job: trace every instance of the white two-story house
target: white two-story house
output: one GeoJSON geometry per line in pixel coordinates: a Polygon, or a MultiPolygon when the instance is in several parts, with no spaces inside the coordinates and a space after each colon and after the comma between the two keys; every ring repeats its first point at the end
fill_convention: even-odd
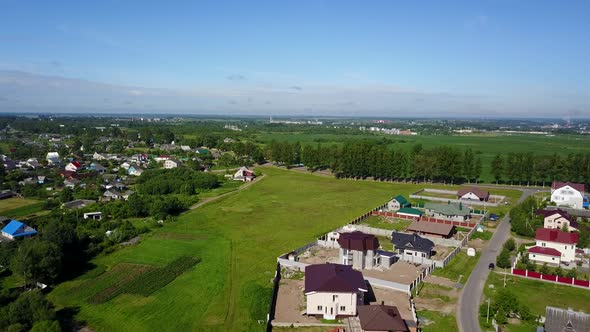
{"type": "Polygon", "coordinates": [[[356,316],[357,312],[357,306],[363,304],[364,300],[364,294],[368,292],[368,288],[364,280],[362,273],[353,269],[350,265],[332,264],[327,264],[308,265],[305,269],[305,292],[307,305],[306,312],[307,315],[321,316],[325,319],[335,319],[339,317],[356,316]]]}
{"type": "Polygon", "coordinates": [[[570,214],[565,211],[560,209],[554,210],[539,210],[535,213],[544,217],[544,228],[553,229],[559,229],[564,230],[565,227],[569,231],[577,231],[577,222],[572,218],[570,214]]]}
{"type": "Polygon", "coordinates": [[[551,202],[553,202],[559,206],[565,206],[574,208],[579,209],[583,209],[583,197],[585,190],[584,184],[575,183],[567,182],[561,182],[553,181],[551,189],[551,202]]]}
{"type": "Polygon", "coordinates": [[[557,229],[538,228],[535,235],[536,245],[528,249],[529,259],[541,264],[545,263],[557,265],[563,262],[568,263],[575,261],[576,245],[578,241],[579,237],[578,233],[573,233],[565,232],[557,229]]]}

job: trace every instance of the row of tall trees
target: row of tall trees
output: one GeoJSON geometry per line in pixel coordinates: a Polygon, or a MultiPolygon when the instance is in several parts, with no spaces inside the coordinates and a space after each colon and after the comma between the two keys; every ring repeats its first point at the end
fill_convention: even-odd
{"type": "Polygon", "coordinates": [[[549,155],[537,155],[530,152],[526,153],[518,152],[512,152],[504,155],[500,154],[495,156],[491,163],[491,173],[496,182],[527,184],[544,185],[553,181],[569,181],[590,184],[590,153],[573,153],[563,156],[557,154],[549,155]]]}
{"type": "Polygon", "coordinates": [[[267,154],[268,159],[282,164],[289,165],[302,163],[312,170],[330,168],[338,178],[364,178],[371,177],[382,180],[411,180],[448,182],[453,183],[459,181],[471,182],[479,179],[482,167],[481,159],[470,149],[462,150],[449,146],[440,146],[430,149],[425,149],[419,144],[415,145],[410,151],[400,149],[396,150],[390,149],[385,145],[370,141],[364,141],[348,142],[342,145],[306,145],[302,148],[300,143],[278,142],[273,141],[268,145],[267,154]]]}

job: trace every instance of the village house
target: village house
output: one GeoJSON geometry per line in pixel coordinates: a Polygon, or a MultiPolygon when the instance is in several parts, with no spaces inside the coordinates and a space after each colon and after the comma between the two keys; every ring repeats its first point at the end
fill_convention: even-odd
{"type": "Polygon", "coordinates": [[[153,159],[157,162],[162,162],[170,159],[171,157],[168,155],[161,155],[153,159]]]}
{"type": "Polygon", "coordinates": [[[463,200],[482,201],[488,201],[490,196],[489,192],[475,187],[471,187],[467,188],[463,188],[457,191],[457,199],[463,200]]]}
{"type": "Polygon", "coordinates": [[[118,200],[122,198],[122,194],[116,190],[114,189],[108,189],[110,190],[106,190],[102,195],[101,200],[104,201],[118,200]]]}
{"type": "Polygon", "coordinates": [[[378,239],[373,235],[357,231],[349,233],[340,233],[339,237],[337,241],[340,246],[339,254],[340,262],[345,265],[351,265],[356,269],[360,270],[365,269],[371,269],[379,264],[377,251],[380,245],[378,239]]]}
{"type": "Polygon", "coordinates": [[[94,200],[87,200],[81,199],[78,199],[68,202],[62,204],[62,208],[63,207],[70,209],[80,209],[85,207],[91,204],[97,202],[94,200]]]}
{"type": "Polygon", "coordinates": [[[579,237],[578,233],[572,233],[564,232],[558,229],[537,228],[535,237],[536,245],[528,249],[529,259],[541,264],[546,263],[554,265],[558,265],[563,262],[568,263],[575,261],[576,247],[579,237]]]}
{"type": "Polygon", "coordinates": [[[127,172],[129,175],[136,176],[141,176],[141,175],[144,171],[143,169],[136,165],[132,165],[127,168],[127,172]]]}
{"type": "Polygon", "coordinates": [[[399,210],[403,208],[407,208],[411,207],[410,201],[409,203],[406,198],[401,195],[399,195],[394,197],[387,203],[387,210],[390,211],[394,212],[399,210]]]}
{"type": "Polygon", "coordinates": [[[86,212],[88,213],[84,213],[83,217],[84,219],[101,220],[102,218],[102,212],[86,212]]]}
{"type": "Polygon", "coordinates": [[[101,154],[97,153],[99,152],[94,152],[93,156],[92,157],[93,160],[105,160],[108,158],[105,155],[101,154]]]}
{"type": "Polygon", "coordinates": [[[16,163],[9,157],[5,155],[0,155],[0,158],[2,162],[3,166],[5,170],[12,170],[16,168],[16,163]]]}
{"type": "Polygon", "coordinates": [[[15,220],[11,220],[1,231],[2,236],[11,240],[13,240],[16,238],[20,238],[29,237],[33,235],[37,234],[37,231],[29,226],[19,221],[15,220]]]}
{"type": "Polygon", "coordinates": [[[325,319],[335,319],[338,317],[344,317],[355,316],[357,313],[357,306],[364,303],[364,294],[368,292],[368,288],[361,272],[353,269],[352,266],[326,263],[326,264],[309,265],[305,269],[306,314],[309,315],[321,316],[325,319]]]}
{"type": "Polygon", "coordinates": [[[254,172],[243,166],[239,170],[235,172],[233,176],[233,180],[242,181],[246,182],[253,181],[255,177],[254,172]]]}
{"type": "Polygon", "coordinates": [[[544,228],[551,229],[559,229],[563,230],[566,226],[568,231],[577,231],[578,224],[573,219],[571,215],[565,211],[560,209],[554,210],[539,210],[535,213],[544,217],[544,228]]]}
{"type": "Polygon", "coordinates": [[[81,169],[82,169],[82,165],[77,161],[72,161],[65,166],[65,170],[67,171],[76,172],[81,169]]]}
{"type": "Polygon", "coordinates": [[[191,149],[189,145],[181,145],[180,147],[182,151],[187,152],[191,151],[191,149]]]}
{"type": "Polygon", "coordinates": [[[97,163],[93,163],[95,162],[91,163],[88,169],[91,171],[94,171],[100,174],[104,174],[107,170],[105,167],[97,163]]]}
{"type": "Polygon", "coordinates": [[[60,161],[60,156],[58,152],[48,152],[46,156],[46,159],[49,164],[50,165],[54,165],[59,163],[60,161]]]}
{"type": "Polygon", "coordinates": [[[393,244],[397,253],[398,253],[406,258],[418,257],[425,258],[429,259],[431,257],[434,244],[431,240],[421,237],[416,234],[410,234],[402,233],[394,231],[392,234],[392,239],[391,241],[393,244]]]}
{"type": "Polygon", "coordinates": [[[558,206],[565,206],[578,209],[583,209],[585,188],[584,184],[567,182],[561,182],[553,181],[551,188],[551,202],[555,203],[558,206]]]}
{"type": "Polygon", "coordinates": [[[141,163],[146,162],[149,160],[149,156],[146,154],[136,154],[131,157],[131,161],[135,163],[141,163]]]}
{"type": "Polygon", "coordinates": [[[63,183],[64,187],[67,187],[74,190],[75,186],[80,184],[80,180],[77,179],[72,177],[68,177],[70,178],[65,179],[63,183]]]}
{"type": "Polygon", "coordinates": [[[590,314],[582,312],[577,312],[570,309],[565,309],[548,306],[546,308],[546,312],[543,332],[590,332],[590,314]]]}
{"type": "Polygon", "coordinates": [[[412,232],[433,237],[449,238],[453,235],[455,231],[455,227],[450,224],[446,224],[423,221],[419,222],[415,221],[406,228],[406,232],[412,232]]]}
{"type": "Polygon", "coordinates": [[[427,202],[424,207],[425,211],[428,216],[433,218],[454,221],[467,221],[471,216],[471,212],[469,208],[465,207],[462,203],[454,204],[449,202],[446,204],[427,202]]]}
{"type": "Polygon", "coordinates": [[[112,188],[120,191],[126,189],[126,185],[124,183],[116,181],[112,181],[103,186],[106,189],[112,189],[112,188]]]}
{"type": "Polygon", "coordinates": [[[382,304],[380,305],[360,305],[357,309],[362,332],[410,332],[397,307],[382,304]]]}
{"type": "Polygon", "coordinates": [[[35,158],[30,158],[25,162],[25,166],[35,169],[37,169],[41,166],[37,159],[35,158]]]}
{"type": "Polygon", "coordinates": [[[0,199],[5,199],[10,198],[16,196],[16,193],[13,191],[9,189],[4,190],[0,191],[0,199]]]}
{"type": "Polygon", "coordinates": [[[167,169],[171,169],[179,167],[181,163],[179,160],[175,159],[169,159],[164,162],[164,168],[167,169]]]}

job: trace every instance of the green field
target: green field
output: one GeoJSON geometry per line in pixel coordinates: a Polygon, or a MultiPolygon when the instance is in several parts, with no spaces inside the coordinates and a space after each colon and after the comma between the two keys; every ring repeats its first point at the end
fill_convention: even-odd
{"type": "Polygon", "coordinates": [[[360,181],[340,180],[273,168],[258,168],[268,176],[246,189],[229,195],[179,217],[178,221],[168,224],[144,236],[138,245],[124,248],[109,255],[96,258],[97,271],[91,271],[78,279],[59,285],[48,297],[59,307],[79,307],[78,319],[98,331],[125,330],[190,330],[251,331],[264,329],[256,320],[265,320],[270,299],[271,280],[274,276],[277,256],[310,242],[316,237],[344,224],[388,200],[391,196],[399,194],[408,195],[421,186],[415,185],[360,181]],[[138,264],[161,268],[183,255],[201,258],[200,263],[160,289],[147,296],[130,293],[123,293],[104,303],[91,304],[89,298],[101,290],[104,286],[99,277],[103,271],[111,270],[120,264],[138,264]],[[92,294],[77,289],[95,289],[92,294]]]}
{"type": "Polygon", "coordinates": [[[3,215],[8,211],[34,204],[39,202],[38,200],[23,198],[22,198],[15,197],[11,198],[0,200],[0,215],[3,215]]]}
{"type": "Polygon", "coordinates": [[[449,314],[448,315],[433,311],[422,310],[417,312],[418,319],[420,320],[423,332],[453,332],[458,331],[456,321],[456,316],[449,314]],[[427,324],[423,324],[426,319],[427,324]]]}
{"type": "Polygon", "coordinates": [[[403,231],[411,224],[411,220],[406,220],[400,219],[390,220],[386,218],[379,216],[371,216],[361,222],[361,224],[366,225],[370,227],[389,230],[403,231]]]}
{"type": "Polygon", "coordinates": [[[387,138],[394,141],[390,146],[391,148],[409,150],[414,144],[421,143],[425,149],[443,145],[449,145],[459,148],[471,148],[482,160],[482,180],[489,182],[493,181],[490,171],[490,164],[494,156],[499,153],[504,154],[511,152],[531,152],[541,155],[549,155],[555,153],[563,155],[578,152],[589,152],[590,136],[574,135],[559,135],[552,137],[541,135],[522,134],[518,135],[497,134],[463,135],[450,136],[446,135],[436,136],[419,135],[415,136],[399,136],[371,133],[362,133],[356,134],[311,134],[292,132],[265,132],[257,135],[257,141],[267,143],[272,140],[307,143],[338,144],[348,140],[370,139],[375,140],[381,140],[387,138]]]}
{"type": "Polygon", "coordinates": [[[460,251],[450,262],[446,267],[442,269],[438,268],[432,273],[433,275],[447,278],[453,281],[465,283],[467,280],[470,274],[479,260],[480,252],[478,251],[474,257],[468,257],[465,251],[460,251]]]}
{"type": "MultiPolygon", "coordinates": [[[[552,306],[566,309],[571,308],[577,311],[590,312],[590,291],[574,287],[539,281],[512,276],[507,276],[506,281],[507,286],[516,296],[521,303],[526,304],[534,315],[545,315],[546,306],[552,306]]],[[[486,283],[484,290],[484,300],[494,295],[496,291],[502,287],[504,282],[503,275],[495,273],[491,273],[486,283]],[[495,286],[492,288],[489,287],[490,284],[495,286]]],[[[507,331],[525,331],[531,328],[530,324],[524,323],[521,325],[507,325],[507,331]]],[[[479,320],[485,322],[485,317],[479,320]]]]}

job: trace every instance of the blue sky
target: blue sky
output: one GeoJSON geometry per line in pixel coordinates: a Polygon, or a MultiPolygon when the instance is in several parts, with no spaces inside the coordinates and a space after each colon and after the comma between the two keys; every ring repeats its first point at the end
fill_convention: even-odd
{"type": "Polygon", "coordinates": [[[155,2],[137,1],[12,1],[0,0],[0,110],[46,109],[116,111],[162,111],[195,113],[426,116],[466,115],[565,116],[585,117],[590,115],[590,3],[586,1],[549,2],[539,1],[188,1],[155,2]]]}

